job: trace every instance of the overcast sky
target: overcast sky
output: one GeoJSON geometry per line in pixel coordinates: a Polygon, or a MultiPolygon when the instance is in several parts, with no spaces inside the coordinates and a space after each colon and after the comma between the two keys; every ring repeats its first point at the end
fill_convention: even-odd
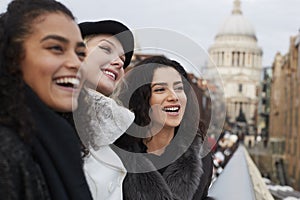
{"type": "MultiPolygon", "coordinates": [[[[233,0],[126,0],[59,0],[71,9],[79,22],[87,20],[114,19],[121,21],[133,29],[138,29],[148,27],[164,28],[175,31],[188,37],[207,50],[214,42],[214,38],[223,22],[231,13],[233,6],[233,0]]],[[[252,24],[255,30],[258,41],[258,45],[263,49],[263,66],[271,66],[276,52],[287,53],[289,45],[289,40],[290,36],[296,35],[300,26],[300,0],[241,0],[241,7],[243,14],[252,24]]],[[[1,0],[0,11],[4,12],[9,1],[10,0],[1,0]]]]}

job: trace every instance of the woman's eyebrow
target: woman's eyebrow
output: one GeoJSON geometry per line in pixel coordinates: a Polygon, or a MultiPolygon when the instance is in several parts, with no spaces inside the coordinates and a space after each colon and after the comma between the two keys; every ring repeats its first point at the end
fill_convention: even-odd
{"type": "Polygon", "coordinates": [[[155,83],[150,86],[153,87],[157,85],[162,86],[166,86],[168,84],[163,82],[157,82],[159,83],[155,83]]]}
{"type": "Polygon", "coordinates": [[[86,47],[86,44],[83,42],[77,42],[77,47],[86,47]]]}
{"type": "MultiPolygon", "coordinates": [[[[61,36],[57,35],[48,35],[42,39],[41,42],[51,39],[56,40],[63,43],[69,43],[71,42],[67,39],[61,36]]],[[[81,42],[77,42],[76,45],[78,47],[86,47],[85,43],[83,41],[81,42]]]]}
{"type": "Polygon", "coordinates": [[[108,42],[110,44],[115,47],[114,43],[106,39],[102,39],[98,42],[104,41],[108,42]]]}
{"type": "Polygon", "coordinates": [[[176,81],[176,83],[175,81],[173,85],[183,84],[183,82],[181,81],[176,81]]]}
{"type": "Polygon", "coordinates": [[[57,35],[49,35],[45,36],[44,38],[42,38],[41,42],[46,41],[44,40],[52,39],[57,40],[64,43],[68,43],[71,42],[67,39],[61,36],[57,35]]]}

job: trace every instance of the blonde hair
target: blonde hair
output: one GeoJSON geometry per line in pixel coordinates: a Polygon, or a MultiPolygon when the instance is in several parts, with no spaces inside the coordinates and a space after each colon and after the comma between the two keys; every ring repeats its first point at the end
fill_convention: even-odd
{"type": "Polygon", "coordinates": [[[83,42],[84,42],[86,46],[87,44],[90,40],[96,36],[98,35],[96,34],[91,34],[93,35],[88,35],[83,38],[83,42]]]}

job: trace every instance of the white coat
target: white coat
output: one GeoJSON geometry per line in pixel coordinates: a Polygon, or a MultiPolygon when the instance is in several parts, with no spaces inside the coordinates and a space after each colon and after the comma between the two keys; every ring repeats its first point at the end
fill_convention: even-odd
{"type": "Polygon", "coordinates": [[[91,150],[89,156],[85,159],[84,164],[84,170],[89,187],[93,197],[93,199],[98,200],[102,199],[105,200],[122,200],[122,184],[124,179],[126,175],[126,170],[122,163],[120,159],[115,153],[109,146],[103,146],[97,151],[91,150]]]}
{"type": "Polygon", "coordinates": [[[91,119],[90,125],[91,129],[90,133],[79,134],[80,138],[88,149],[90,153],[84,160],[84,172],[94,200],[122,200],[122,184],[126,174],[126,170],[121,160],[115,152],[108,146],[111,144],[125,132],[134,120],[134,114],[127,109],[119,105],[112,99],[92,90],[87,90],[91,98],[89,99],[91,107],[87,113],[91,119]]]}

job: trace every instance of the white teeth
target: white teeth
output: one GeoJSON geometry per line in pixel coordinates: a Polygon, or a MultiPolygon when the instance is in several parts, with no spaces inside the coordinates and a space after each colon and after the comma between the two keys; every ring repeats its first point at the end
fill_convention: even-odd
{"type": "Polygon", "coordinates": [[[105,74],[110,75],[113,79],[117,79],[116,78],[115,74],[109,71],[104,71],[105,74]]]}
{"type": "Polygon", "coordinates": [[[65,78],[59,78],[54,81],[58,84],[72,84],[74,88],[78,87],[80,84],[80,80],[77,78],[67,77],[63,77],[65,78]]]}
{"type": "Polygon", "coordinates": [[[165,111],[174,111],[172,112],[177,111],[179,110],[179,107],[169,107],[162,109],[165,111]]]}

